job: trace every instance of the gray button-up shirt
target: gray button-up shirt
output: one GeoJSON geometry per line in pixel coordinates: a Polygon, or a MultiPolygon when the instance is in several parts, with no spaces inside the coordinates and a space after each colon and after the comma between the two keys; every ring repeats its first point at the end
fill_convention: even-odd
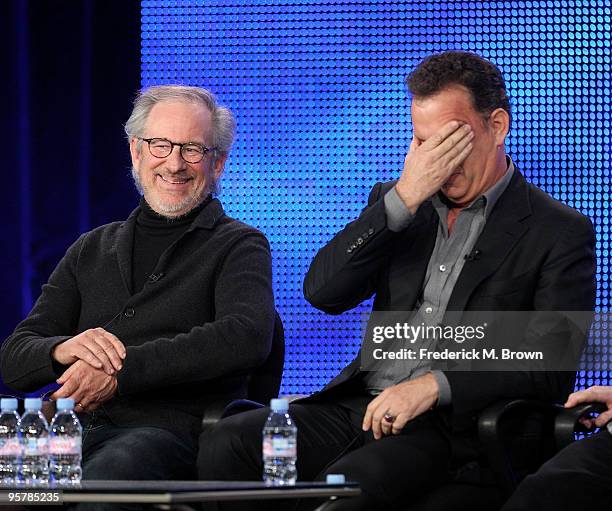
{"type": "MultiPolygon", "coordinates": [[[[439,216],[438,230],[435,245],[428,265],[420,302],[415,306],[414,324],[439,325],[442,321],[453,290],[465,263],[465,257],[471,253],[495,204],[508,185],[514,172],[514,165],[509,158],[507,172],[489,189],[468,206],[460,211],[451,234],[449,234],[447,220],[449,209],[437,193],[430,199],[439,216]]],[[[390,386],[423,375],[431,370],[430,362],[414,360],[389,360],[382,369],[366,373],[364,377],[366,388],[371,394],[376,394],[390,386]]],[[[414,217],[399,197],[394,187],[384,197],[388,228],[396,232],[405,229],[414,217]]],[[[447,378],[442,371],[432,371],[440,388],[438,406],[451,403],[451,392],[447,378]]]]}

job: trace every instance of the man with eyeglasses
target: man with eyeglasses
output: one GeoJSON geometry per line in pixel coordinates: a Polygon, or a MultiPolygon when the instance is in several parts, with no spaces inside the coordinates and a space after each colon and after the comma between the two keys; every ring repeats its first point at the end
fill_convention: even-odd
{"type": "Polygon", "coordinates": [[[33,391],[54,381],[61,385],[50,398],[73,397],[84,426],[84,479],[186,479],[194,476],[197,442],[203,411],[211,400],[245,397],[248,373],[265,361],[270,350],[274,319],[270,248],[262,232],[226,216],[219,200],[214,197],[234,137],[235,123],[231,111],[218,105],[212,92],[198,87],[158,86],[141,90],[135,101],[133,111],[125,127],[133,164],[132,174],[142,201],[126,221],[108,224],[83,234],[69,249],[52,274],[32,310],[2,345],[2,373],[5,384],[22,391],[33,391]]]}

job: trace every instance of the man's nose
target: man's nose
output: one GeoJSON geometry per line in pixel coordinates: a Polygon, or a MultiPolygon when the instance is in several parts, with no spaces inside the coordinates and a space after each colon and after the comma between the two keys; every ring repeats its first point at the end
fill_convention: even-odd
{"type": "Polygon", "coordinates": [[[170,171],[179,171],[184,170],[186,163],[181,155],[181,148],[178,146],[173,146],[171,153],[166,157],[166,165],[170,171]]]}

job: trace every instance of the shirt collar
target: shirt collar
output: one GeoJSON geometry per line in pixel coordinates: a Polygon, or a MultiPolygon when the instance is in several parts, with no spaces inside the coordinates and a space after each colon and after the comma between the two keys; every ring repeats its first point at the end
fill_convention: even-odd
{"type": "Polygon", "coordinates": [[[509,184],[515,169],[514,164],[511,158],[507,156],[508,167],[505,173],[493,186],[483,193],[483,195],[486,201],[485,206],[485,218],[488,218],[496,203],[509,184]]]}

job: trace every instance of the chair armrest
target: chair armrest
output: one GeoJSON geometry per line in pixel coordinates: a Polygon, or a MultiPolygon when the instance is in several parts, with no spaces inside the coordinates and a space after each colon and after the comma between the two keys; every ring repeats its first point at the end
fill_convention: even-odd
{"type": "Polygon", "coordinates": [[[294,401],[298,401],[306,398],[310,396],[309,394],[291,394],[287,395],[283,395],[279,397],[281,397],[288,400],[290,404],[294,402],[294,401]]]}
{"type": "Polygon", "coordinates": [[[589,431],[580,423],[580,419],[587,417],[593,413],[597,414],[601,413],[607,409],[606,405],[602,403],[584,403],[571,408],[562,408],[555,421],[555,440],[557,449],[560,450],[572,443],[575,439],[575,433],[585,433],[589,431]]]}
{"type": "Polygon", "coordinates": [[[243,412],[257,409],[264,408],[263,404],[251,400],[245,399],[241,399],[239,400],[235,400],[229,403],[225,408],[223,412],[222,418],[229,417],[243,412]]]}
{"type": "MultiPolygon", "coordinates": [[[[247,399],[239,399],[228,402],[222,400],[214,402],[206,406],[202,421],[202,430],[215,424],[223,418],[238,414],[239,413],[265,407],[266,405],[247,399]]],[[[307,397],[307,395],[298,394],[294,395],[283,396],[291,402],[297,400],[307,397]]]]}
{"type": "Polygon", "coordinates": [[[223,417],[223,413],[225,409],[228,404],[228,400],[218,400],[206,405],[203,416],[202,421],[202,428],[203,430],[215,424],[223,417]]]}
{"type": "Polygon", "coordinates": [[[215,424],[223,418],[227,417],[246,411],[265,407],[261,404],[247,399],[240,399],[231,401],[223,400],[215,401],[207,405],[202,420],[202,428],[203,430],[215,424]]]}
{"type": "MultiPolygon", "coordinates": [[[[549,422],[552,430],[552,421],[560,406],[547,402],[523,399],[515,399],[513,400],[505,400],[494,403],[481,412],[478,421],[478,434],[486,454],[486,458],[492,471],[498,486],[504,497],[509,497],[516,487],[520,479],[513,469],[511,460],[509,442],[504,425],[512,419],[521,418],[527,420],[528,415],[536,413],[549,422]]],[[[512,434],[512,427],[508,430],[512,434]]]]}
{"type": "Polygon", "coordinates": [[[499,439],[501,422],[503,418],[511,413],[518,412],[528,412],[532,411],[555,415],[563,407],[551,403],[536,400],[520,399],[499,401],[487,407],[480,413],[478,421],[478,431],[480,440],[484,442],[497,442],[499,439]]]}

